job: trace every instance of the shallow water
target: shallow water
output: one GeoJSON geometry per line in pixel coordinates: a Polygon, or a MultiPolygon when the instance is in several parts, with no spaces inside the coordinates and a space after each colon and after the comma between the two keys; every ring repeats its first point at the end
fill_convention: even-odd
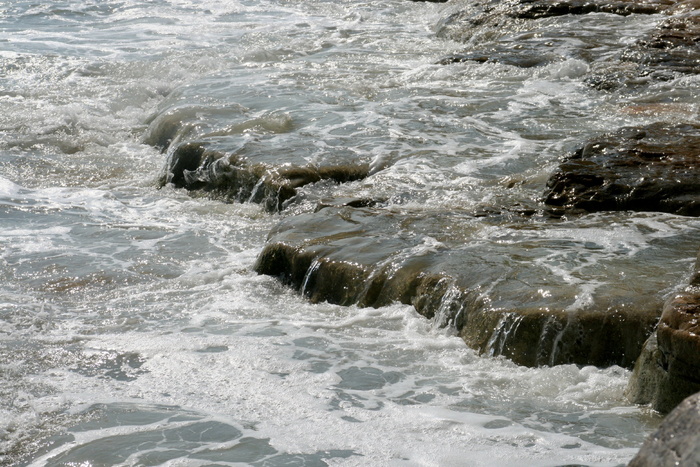
{"type": "MultiPolygon", "coordinates": [[[[476,355],[458,338],[404,306],[366,309],[309,303],[271,278],[257,275],[250,270],[269,230],[284,216],[312,210],[318,200],[334,195],[385,199],[397,212],[466,211],[487,206],[533,206],[556,161],[589,135],[626,124],[693,118],[697,115],[698,80],[687,77],[617,94],[596,92],[582,83],[591,61],[614,55],[617,43],[630,43],[659,20],[653,17],[599,15],[541,21],[542,34],[527,35],[517,24],[499,31],[481,31],[474,41],[537,43],[544,35],[557,59],[545,66],[525,69],[502,64],[435,65],[443,56],[465,50],[467,44],[436,36],[439,21],[468,5],[459,3],[251,0],[132,0],[37,2],[0,2],[0,448],[0,463],[8,465],[542,465],[619,465],[627,462],[659,419],[647,409],[631,406],[622,395],[630,372],[621,368],[521,368],[503,359],[476,355]],[[154,146],[199,140],[253,161],[300,163],[363,161],[374,167],[369,179],[340,186],[321,183],[306,188],[285,213],[269,214],[256,204],[222,202],[156,186],[167,156],[154,146]],[[637,111],[657,103],[677,106],[671,114],[637,111]]],[[[660,242],[673,243],[677,255],[660,284],[667,294],[689,274],[697,246],[698,221],[673,215],[594,216],[584,228],[560,225],[561,238],[598,250],[644,256],[653,275],[668,258],[654,258],[648,247],[660,242]]],[[[507,227],[495,227],[486,234],[508,248],[507,227]]],[[[548,267],[566,262],[552,250],[548,267]]],[[[459,241],[459,234],[439,241],[459,241]]]]}

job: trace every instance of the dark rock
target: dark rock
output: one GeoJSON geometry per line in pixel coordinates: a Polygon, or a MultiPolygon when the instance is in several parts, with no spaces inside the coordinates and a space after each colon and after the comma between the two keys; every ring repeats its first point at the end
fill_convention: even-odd
{"type": "Polygon", "coordinates": [[[663,413],[670,411],[686,397],[700,390],[700,256],[690,285],[672,297],[666,302],[662,316],[656,331],[645,345],[645,348],[635,366],[633,374],[627,389],[627,394],[632,402],[642,404],[651,404],[653,408],[663,413]]]}
{"type": "Polygon", "coordinates": [[[529,19],[568,15],[579,15],[593,13],[607,13],[625,16],[633,14],[658,14],[674,3],[672,1],[654,2],[638,1],[634,0],[628,1],[611,1],[569,0],[521,0],[518,6],[510,13],[513,17],[529,19]]]}
{"type": "Polygon", "coordinates": [[[564,0],[514,0],[512,1],[487,1],[474,4],[470,4],[470,8],[452,14],[438,23],[438,36],[447,37],[457,39],[465,34],[472,36],[466,30],[482,26],[492,29],[508,24],[512,20],[532,20],[569,15],[583,15],[593,13],[607,13],[625,16],[633,14],[660,14],[677,3],[671,0],[649,1],[626,0],[618,1],[564,0]]]}
{"type": "Polygon", "coordinates": [[[648,83],[650,79],[661,81],[671,80],[679,75],[700,73],[700,16],[698,12],[700,5],[697,0],[688,0],[675,3],[663,12],[670,16],[655,29],[622,52],[618,62],[605,61],[596,65],[587,81],[596,88],[603,90],[613,90],[625,87],[632,87],[648,83]]]}
{"type": "Polygon", "coordinates": [[[634,62],[641,65],[640,74],[646,74],[675,73],[692,74],[700,73],[700,15],[694,13],[679,13],[666,20],[646,37],[637,42],[634,46],[627,49],[622,55],[621,60],[634,62]]]}
{"type": "Polygon", "coordinates": [[[650,467],[665,466],[694,467],[700,465],[700,393],[688,397],[665,418],[658,430],[647,439],[638,453],[627,466],[631,467],[650,467]]]}
{"type": "Polygon", "coordinates": [[[470,62],[481,63],[497,63],[524,68],[528,68],[542,66],[560,60],[559,56],[549,54],[534,50],[530,53],[514,50],[513,47],[504,47],[491,50],[452,55],[444,58],[437,62],[439,65],[448,65],[456,63],[470,62]]]}
{"type": "MultiPolygon", "coordinates": [[[[506,356],[517,363],[530,366],[568,363],[631,367],[658,319],[663,303],[656,291],[664,289],[659,275],[652,273],[631,281],[609,269],[613,267],[632,267],[627,262],[646,261],[642,251],[633,258],[622,252],[618,255],[603,252],[599,255],[576,241],[564,241],[558,234],[547,231],[562,221],[514,214],[510,217],[435,212],[414,214],[392,212],[386,209],[327,207],[316,212],[285,219],[272,232],[254,267],[257,272],[277,277],[314,302],[377,307],[396,302],[413,305],[419,313],[442,324],[452,326],[469,346],[485,354],[506,356]],[[557,274],[556,269],[566,267],[557,260],[554,268],[546,265],[553,250],[566,257],[583,256],[597,266],[586,272],[579,270],[575,279],[557,274]],[[489,240],[479,233],[496,225],[505,230],[489,240]],[[586,289],[592,283],[598,284],[592,289],[586,289]]],[[[676,255],[670,245],[664,254],[676,255]]],[[[652,254],[657,255],[661,245],[657,244],[652,254]]]]}
{"type": "Polygon", "coordinates": [[[207,149],[206,145],[198,143],[188,143],[177,147],[169,157],[164,174],[161,178],[161,186],[170,183],[176,186],[190,190],[197,190],[229,200],[241,202],[253,202],[262,204],[270,211],[280,211],[297,193],[298,188],[325,180],[344,183],[365,178],[370,170],[367,164],[350,164],[315,167],[311,166],[300,167],[291,165],[272,166],[264,164],[251,164],[243,158],[207,149]]]}
{"type": "Polygon", "coordinates": [[[588,211],[632,210],[639,211],[658,211],[700,217],[700,126],[688,124],[674,125],[659,123],[639,128],[626,128],[590,141],[561,164],[548,181],[545,202],[551,206],[588,211]]]}

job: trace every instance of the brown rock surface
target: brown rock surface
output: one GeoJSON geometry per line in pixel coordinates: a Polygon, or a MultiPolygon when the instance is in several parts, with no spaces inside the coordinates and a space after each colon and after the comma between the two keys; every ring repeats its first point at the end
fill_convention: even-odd
{"type": "Polygon", "coordinates": [[[165,174],[161,178],[161,186],[168,183],[191,190],[197,190],[234,201],[248,201],[262,204],[270,211],[280,211],[285,207],[285,203],[296,196],[298,188],[324,180],[342,183],[365,178],[369,171],[369,166],[361,163],[355,164],[320,166],[305,166],[301,167],[288,164],[273,166],[261,163],[253,164],[234,155],[228,155],[218,151],[208,150],[205,145],[197,143],[188,143],[180,146],[172,153],[166,166],[165,174]]]}
{"type": "Polygon", "coordinates": [[[667,301],[655,334],[648,341],[643,352],[635,366],[634,372],[627,390],[628,396],[634,403],[649,404],[660,412],[668,412],[686,397],[700,390],[700,258],[690,285],[667,301]]]}
{"type": "Polygon", "coordinates": [[[658,123],[638,128],[625,128],[590,141],[563,162],[548,181],[545,202],[551,206],[588,211],[632,210],[639,211],[658,211],[700,217],[700,126],[688,124],[673,125],[658,123]]]}
{"type": "MultiPolygon", "coordinates": [[[[565,363],[632,366],[657,321],[663,302],[657,291],[669,286],[667,274],[649,269],[631,281],[621,271],[645,259],[646,253],[671,257],[679,253],[659,243],[631,257],[625,250],[618,253],[588,248],[574,238],[586,235],[581,219],[563,226],[559,220],[513,215],[495,214],[484,216],[442,212],[397,213],[381,208],[326,207],[316,212],[284,219],[271,233],[255,267],[257,272],[278,277],[314,302],[326,301],[339,304],[377,307],[395,302],[413,305],[419,313],[442,324],[453,326],[468,345],[484,354],[505,356],[520,364],[532,366],[565,363]],[[570,267],[576,269],[575,277],[560,273],[570,267]],[[571,231],[571,241],[560,235],[571,231]]],[[[608,221],[601,219],[601,228],[608,228],[608,221]]],[[[644,267],[653,267],[649,260],[644,267]]]]}

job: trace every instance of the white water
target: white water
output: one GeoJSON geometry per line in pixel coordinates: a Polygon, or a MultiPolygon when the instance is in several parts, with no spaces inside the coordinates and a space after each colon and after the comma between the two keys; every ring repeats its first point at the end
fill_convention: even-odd
{"type": "MultiPolygon", "coordinates": [[[[343,186],[309,187],[308,200],[290,211],[310,210],[314,199],[331,194],[391,198],[406,209],[466,207],[530,199],[561,155],[587,135],[622,124],[648,121],[648,114],[631,115],[617,99],[592,92],[579,79],[588,66],[572,53],[576,44],[561,44],[562,61],[533,70],[490,64],[433,65],[447,53],[463,50],[464,44],[434,37],[434,26],[460,3],[253,0],[132,0],[36,2],[0,1],[0,464],[13,465],[394,465],[398,466],[617,465],[627,463],[659,417],[627,402],[622,395],[630,372],[620,368],[523,368],[501,359],[477,356],[462,341],[401,305],[374,310],[308,303],[272,279],[250,271],[267,233],[280,217],[251,204],[224,204],[171,188],[155,189],[166,156],[143,142],[159,121],[170,119],[192,125],[180,138],[205,140],[252,158],[313,162],[351,157],[372,162],[379,170],[367,180],[343,186]],[[522,189],[503,189],[514,181],[522,189]]],[[[600,248],[630,247],[630,255],[657,238],[678,236],[680,253],[667,284],[680,282],[691,266],[699,222],[666,215],[643,215],[620,228],[630,237],[613,241],[600,232],[600,248]]],[[[687,77],[629,97],[626,103],[638,105],[676,98],[691,115],[698,82],[687,77]]],[[[594,16],[630,41],[654,24],[653,18],[594,16]]],[[[578,232],[561,232],[562,238],[577,238],[578,232]]]]}

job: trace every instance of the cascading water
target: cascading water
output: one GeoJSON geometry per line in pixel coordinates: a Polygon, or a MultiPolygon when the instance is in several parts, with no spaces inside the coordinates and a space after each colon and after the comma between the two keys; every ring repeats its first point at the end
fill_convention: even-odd
{"type": "MultiPolygon", "coordinates": [[[[468,41],[500,45],[515,42],[528,47],[542,39],[557,59],[537,67],[518,67],[507,62],[437,64],[444,56],[463,53],[467,39],[439,26],[444,19],[468,6],[462,2],[435,3],[332,0],[105,0],[46,2],[0,1],[0,351],[0,463],[7,465],[533,465],[617,466],[627,462],[660,418],[651,411],[630,405],[622,396],[630,371],[616,366],[604,369],[567,365],[527,368],[468,349],[449,327],[434,326],[408,305],[393,304],[379,309],[313,304],[270,277],[251,271],[270,229],[287,216],[311,212],[320,201],[342,197],[382,200],[403,223],[443,222],[444,238],[421,239],[413,253],[469,238],[507,250],[516,232],[527,239],[533,259],[512,262],[554,271],[563,283],[577,283],[577,268],[608,268],[604,274],[653,276],[674,266],[657,281],[667,294],[689,273],[697,246],[698,220],[659,213],[594,216],[583,229],[562,221],[559,242],[541,242],[536,224],[484,225],[429,215],[510,205],[531,209],[555,163],[585,137],[621,124],[649,121],[648,114],[627,112],[617,96],[596,92],[582,81],[591,55],[608,56],[657,24],[657,16],[597,14],[543,20],[540,33],[524,34],[516,22],[500,29],[481,29],[468,41]],[[158,183],[169,154],[189,141],[255,164],[369,164],[369,177],[343,184],[326,180],[300,187],[283,212],[270,212],[256,203],[227,202],[158,183]],[[677,258],[656,257],[654,245],[677,251],[677,258]]],[[[628,104],[678,101],[688,113],[697,112],[697,77],[681,77],[627,97],[628,104]]],[[[517,277],[528,279],[524,265],[517,277]]]]}

